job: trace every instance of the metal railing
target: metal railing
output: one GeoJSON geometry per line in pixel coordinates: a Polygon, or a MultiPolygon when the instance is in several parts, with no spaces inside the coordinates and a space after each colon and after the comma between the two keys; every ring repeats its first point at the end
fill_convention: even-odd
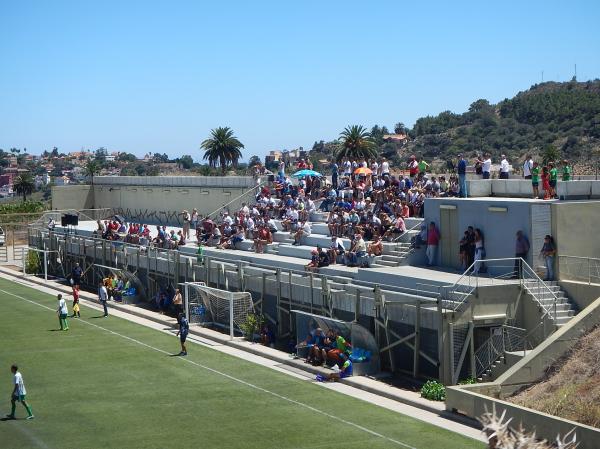
{"type": "Polygon", "coordinates": [[[455,283],[442,286],[440,290],[442,298],[442,304],[445,309],[455,311],[459,311],[463,310],[469,298],[476,290],[485,279],[485,285],[493,285],[519,275],[514,271],[514,266],[516,258],[500,258],[498,259],[483,259],[478,261],[474,261],[463,273],[455,283]],[[497,271],[496,276],[485,275],[491,271],[497,271]]]}
{"type": "Polygon", "coordinates": [[[475,352],[475,359],[476,377],[480,377],[485,373],[503,356],[508,352],[512,352],[523,351],[524,357],[527,351],[533,349],[533,346],[528,339],[529,335],[525,329],[506,325],[493,330],[491,337],[478,348],[475,352]]]}
{"type": "Polygon", "coordinates": [[[228,202],[223,204],[223,205],[206,215],[206,218],[209,218],[214,215],[225,210],[228,206],[246,196],[250,194],[264,185],[268,183],[268,181],[262,181],[257,184],[251,188],[245,191],[244,192],[228,202]]]}
{"type": "Polygon", "coordinates": [[[558,255],[560,279],[584,282],[591,284],[600,284],[600,258],[596,258],[562,255],[558,255]]]}
{"type": "Polygon", "coordinates": [[[408,233],[415,230],[416,229],[421,227],[423,223],[422,221],[417,223],[416,224],[408,229],[406,229],[406,231],[397,237],[391,240],[394,243],[401,243],[401,239],[405,236],[409,234],[408,233]]]}
{"type": "Polygon", "coordinates": [[[108,218],[112,215],[113,209],[111,208],[98,208],[96,209],[81,209],[83,210],[73,209],[49,210],[41,212],[37,218],[28,225],[30,226],[44,228],[46,227],[50,218],[52,218],[59,225],[61,218],[64,214],[74,214],[79,216],[80,221],[94,221],[108,218]]]}
{"type": "Polygon", "coordinates": [[[547,315],[554,322],[556,322],[558,298],[556,294],[523,259],[520,259],[520,264],[521,282],[528,292],[533,298],[536,303],[545,311],[541,319],[543,320],[547,315]]]}
{"type": "MultiPolygon", "coordinates": [[[[437,299],[429,295],[422,294],[419,289],[351,279],[337,275],[331,275],[323,273],[311,273],[304,270],[289,268],[280,268],[276,266],[257,263],[256,262],[204,254],[203,258],[214,263],[237,266],[240,262],[246,264],[247,268],[252,268],[270,271],[274,274],[279,271],[307,279],[312,278],[324,279],[337,284],[346,284],[351,289],[372,289],[378,288],[384,293],[393,293],[417,296],[420,298],[414,298],[414,302],[418,301],[436,303],[437,299]]],[[[114,255],[115,250],[134,253],[139,249],[151,255],[156,259],[164,258],[168,261],[174,261],[178,256],[196,259],[198,255],[181,251],[142,245],[120,241],[110,241],[98,237],[69,234],[56,229],[53,234],[67,240],[71,243],[77,241],[88,242],[93,246],[101,247],[105,246],[113,257],[106,264],[116,264],[116,259],[114,255]]],[[[30,246],[35,246],[49,235],[49,231],[31,228],[37,235],[30,233],[29,240],[30,246]]]]}
{"type": "Polygon", "coordinates": [[[494,285],[512,279],[518,280],[521,286],[526,288],[536,302],[545,312],[542,319],[547,315],[555,322],[558,299],[556,294],[522,258],[500,258],[498,259],[485,259],[473,262],[454,284],[441,286],[439,290],[441,295],[443,308],[456,312],[464,310],[469,299],[480,285],[494,285]],[[487,271],[497,271],[496,276],[483,276],[479,273],[473,274],[478,264],[485,264],[487,271]]]}

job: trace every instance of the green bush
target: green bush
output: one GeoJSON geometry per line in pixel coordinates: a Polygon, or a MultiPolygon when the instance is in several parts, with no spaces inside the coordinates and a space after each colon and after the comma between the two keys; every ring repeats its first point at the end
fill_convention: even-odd
{"type": "Polygon", "coordinates": [[[422,397],[430,400],[437,401],[444,401],[446,398],[446,394],[445,387],[441,382],[435,381],[430,380],[425,383],[422,388],[420,392],[422,397]]]}
{"type": "Polygon", "coordinates": [[[458,383],[458,385],[463,385],[476,384],[477,382],[477,380],[476,379],[472,377],[468,377],[468,378],[461,380],[458,383]]]}
{"type": "Polygon", "coordinates": [[[240,325],[240,329],[241,329],[246,339],[253,340],[255,334],[259,333],[260,329],[261,329],[265,322],[264,316],[256,314],[249,314],[244,322],[240,325]]]}
{"type": "Polygon", "coordinates": [[[38,252],[34,251],[28,251],[26,256],[26,260],[24,261],[25,265],[25,269],[27,274],[38,274],[41,272],[42,264],[41,259],[38,252]]]}
{"type": "Polygon", "coordinates": [[[20,202],[8,203],[0,205],[0,214],[30,213],[43,212],[46,208],[44,203],[39,201],[28,201],[24,202],[18,201],[20,202]]]}

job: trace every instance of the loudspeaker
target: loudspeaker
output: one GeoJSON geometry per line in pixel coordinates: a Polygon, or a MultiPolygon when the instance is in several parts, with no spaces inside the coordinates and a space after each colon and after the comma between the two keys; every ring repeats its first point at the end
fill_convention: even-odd
{"type": "Polygon", "coordinates": [[[274,183],[275,178],[276,177],[272,174],[270,175],[268,175],[268,182],[272,183],[273,181],[274,183]]]}
{"type": "Polygon", "coordinates": [[[61,218],[61,226],[65,227],[70,225],[73,226],[78,226],[78,215],[72,214],[63,214],[61,218]]]}

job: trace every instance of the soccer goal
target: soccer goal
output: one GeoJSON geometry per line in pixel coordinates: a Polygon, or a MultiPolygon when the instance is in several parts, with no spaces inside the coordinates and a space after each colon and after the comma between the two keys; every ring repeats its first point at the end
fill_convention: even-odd
{"type": "Polygon", "coordinates": [[[182,284],[184,285],[186,315],[190,323],[199,323],[205,325],[212,325],[229,330],[230,339],[233,339],[236,328],[239,332],[242,323],[244,323],[248,315],[254,312],[254,305],[250,292],[231,292],[224,290],[208,287],[202,282],[190,282],[182,284]]]}
{"type": "MultiPolygon", "coordinates": [[[[30,247],[21,247],[19,255],[15,254],[15,261],[21,259],[22,265],[23,275],[31,274],[37,276],[43,275],[45,280],[48,281],[48,270],[51,260],[51,254],[58,253],[58,251],[52,250],[39,249],[30,247]]],[[[57,263],[60,263],[60,259],[57,259],[57,263]]]]}

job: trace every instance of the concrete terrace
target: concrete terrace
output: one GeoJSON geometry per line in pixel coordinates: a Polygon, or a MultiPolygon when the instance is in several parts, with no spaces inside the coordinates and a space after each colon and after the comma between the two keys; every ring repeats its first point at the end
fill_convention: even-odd
{"type": "MultiPolygon", "coordinates": [[[[462,272],[440,267],[425,267],[424,247],[416,249],[410,247],[408,240],[417,233],[422,219],[410,218],[406,220],[409,231],[402,236],[399,242],[391,243],[384,243],[384,251],[382,256],[374,257],[370,268],[350,267],[340,264],[331,265],[318,270],[319,274],[330,276],[342,283],[350,282],[356,285],[380,285],[383,290],[414,290],[413,294],[422,295],[430,300],[438,296],[439,287],[470,282],[467,278],[462,277],[462,272]]],[[[306,264],[310,261],[312,251],[318,244],[327,249],[331,241],[327,226],[324,222],[324,214],[313,214],[311,218],[318,221],[312,221],[312,234],[298,246],[293,246],[289,232],[280,231],[274,234],[274,242],[266,248],[266,253],[256,253],[253,249],[253,242],[247,239],[237,245],[235,249],[219,249],[212,247],[203,246],[203,254],[214,262],[235,265],[242,261],[251,267],[266,270],[274,270],[278,268],[304,273],[306,264]]],[[[91,221],[84,221],[79,223],[75,234],[90,237],[98,225],[91,221]]],[[[483,275],[478,280],[478,284],[482,286],[519,283],[517,280],[494,279],[483,275]]],[[[184,256],[196,258],[198,246],[194,239],[179,248],[179,252],[184,256]]],[[[167,226],[169,232],[172,228],[176,232],[183,228],[175,226],[167,226]]],[[[151,236],[156,237],[156,226],[151,226],[151,236]]],[[[350,239],[342,239],[346,248],[350,247],[350,239]]],[[[62,228],[57,225],[56,232],[64,232],[62,228]]],[[[281,230],[281,223],[278,219],[277,226],[281,230]]]]}

